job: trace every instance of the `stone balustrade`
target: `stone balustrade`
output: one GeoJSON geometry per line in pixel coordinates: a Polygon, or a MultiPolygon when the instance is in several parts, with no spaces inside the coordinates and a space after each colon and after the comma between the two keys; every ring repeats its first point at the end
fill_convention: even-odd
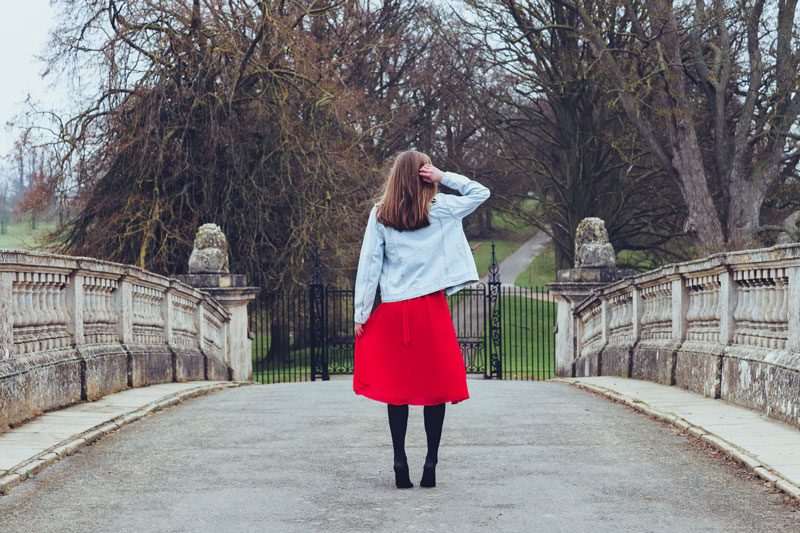
{"type": "Polygon", "coordinates": [[[87,258],[0,249],[0,429],[32,417],[37,413],[84,400],[93,400],[114,391],[157,383],[190,380],[229,380],[235,373],[249,379],[248,369],[236,369],[231,360],[249,362],[250,354],[232,353],[231,346],[247,350],[248,339],[231,339],[231,313],[215,297],[177,281],[134,267],[87,258]]]}
{"type": "Polygon", "coordinates": [[[778,419],[800,426],[800,245],[783,245],[770,248],[719,254],[700,260],[666,266],[640,275],[629,276],[600,288],[572,308],[574,325],[563,329],[575,331],[575,340],[560,333],[556,343],[562,343],[559,357],[572,360],[556,362],[559,369],[569,368],[573,375],[616,375],[644,379],[677,386],[760,410],[778,419]]]}

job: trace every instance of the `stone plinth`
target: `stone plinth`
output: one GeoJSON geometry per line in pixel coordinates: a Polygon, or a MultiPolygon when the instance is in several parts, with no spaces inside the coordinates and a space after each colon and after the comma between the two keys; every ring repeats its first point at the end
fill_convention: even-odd
{"type": "Polygon", "coordinates": [[[242,274],[218,273],[200,273],[196,274],[177,275],[176,278],[182,282],[193,287],[200,288],[242,288],[247,286],[246,276],[242,274]]]}
{"type": "Polygon", "coordinates": [[[578,332],[573,314],[575,307],[591,295],[594,291],[628,276],[633,275],[633,270],[610,267],[584,267],[559,270],[557,274],[557,282],[547,285],[550,292],[555,298],[558,306],[557,313],[557,324],[555,354],[556,375],[562,377],[573,377],[573,364],[578,357],[575,339],[578,332]]]}
{"type": "Polygon", "coordinates": [[[249,337],[249,323],[247,309],[248,303],[254,299],[260,290],[256,287],[246,287],[246,276],[242,275],[222,274],[190,274],[177,276],[178,280],[206,292],[224,307],[231,314],[231,319],[228,325],[226,344],[228,348],[226,361],[230,367],[233,380],[252,380],[252,343],[249,337]]]}
{"type": "Polygon", "coordinates": [[[631,269],[619,269],[615,267],[581,267],[579,268],[565,269],[557,271],[557,283],[564,283],[593,284],[602,285],[614,282],[624,277],[632,276],[635,272],[631,269]]]}

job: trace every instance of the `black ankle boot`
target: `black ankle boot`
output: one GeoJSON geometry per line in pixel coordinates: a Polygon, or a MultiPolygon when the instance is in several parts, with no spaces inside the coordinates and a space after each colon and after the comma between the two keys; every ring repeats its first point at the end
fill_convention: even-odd
{"type": "Polygon", "coordinates": [[[393,469],[394,469],[395,475],[396,487],[401,489],[408,488],[412,488],[413,484],[410,480],[409,472],[409,468],[407,462],[399,462],[395,462],[393,469]]]}
{"type": "Polygon", "coordinates": [[[420,482],[420,486],[428,488],[436,486],[436,473],[435,475],[436,462],[430,462],[426,460],[423,469],[423,473],[422,478],[420,482]]]}

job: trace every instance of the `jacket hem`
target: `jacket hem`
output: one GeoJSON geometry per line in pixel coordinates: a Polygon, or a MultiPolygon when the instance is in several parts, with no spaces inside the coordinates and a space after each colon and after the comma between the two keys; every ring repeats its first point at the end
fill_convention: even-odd
{"type": "Polygon", "coordinates": [[[425,295],[439,290],[443,290],[453,286],[479,281],[479,279],[471,276],[466,279],[462,277],[444,281],[429,285],[419,288],[415,291],[409,292],[404,292],[400,294],[388,294],[384,295],[382,290],[381,298],[381,302],[388,302],[386,303],[405,300],[425,295]]]}

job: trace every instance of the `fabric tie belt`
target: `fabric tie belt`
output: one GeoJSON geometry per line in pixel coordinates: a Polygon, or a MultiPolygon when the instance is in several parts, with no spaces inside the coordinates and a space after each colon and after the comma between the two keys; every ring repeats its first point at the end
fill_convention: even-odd
{"type": "Polygon", "coordinates": [[[403,330],[403,342],[405,346],[409,345],[411,340],[408,322],[408,300],[403,300],[402,312],[403,330]]]}

